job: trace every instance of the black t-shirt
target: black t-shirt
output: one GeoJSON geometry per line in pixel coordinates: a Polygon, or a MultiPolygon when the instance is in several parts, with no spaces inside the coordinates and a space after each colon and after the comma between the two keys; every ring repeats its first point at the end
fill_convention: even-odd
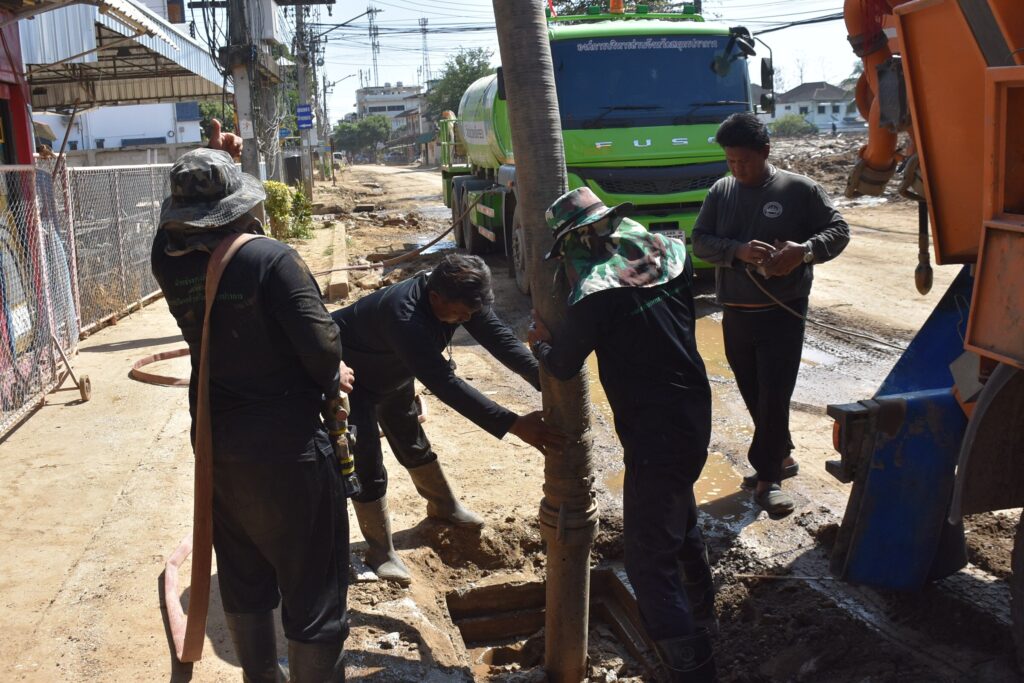
{"type": "Polygon", "coordinates": [[[711,395],[705,368],[696,346],[695,333],[695,313],[691,288],[691,272],[688,264],[686,271],[668,283],[653,288],[621,287],[590,294],[569,308],[564,337],[538,345],[538,354],[546,369],[558,378],[567,379],[579,372],[589,354],[596,351],[601,381],[614,415],[615,426],[627,459],[680,463],[689,468],[688,475],[695,480],[703,465],[710,437],[711,395]]]}
{"type": "MultiPolygon", "coordinates": [[[[809,244],[814,254],[814,263],[827,262],[842,252],[849,240],[849,227],[822,188],[808,177],[769,167],[770,177],[760,187],[745,187],[730,176],[717,181],[704,201],[693,230],[693,251],[696,256],[716,266],[716,290],[719,301],[725,304],[772,304],[771,300],[752,282],[746,271],[747,265],[735,259],[735,252],[740,245],[755,239],[772,245],[776,240],[809,244]]],[[[762,286],[784,303],[809,296],[813,279],[813,266],[801,264],[786,276],[764,278],[754,274],[762,286]]]]}
{"type": "MultiPolygon", "coordinates": [[[[297,461],[314,459],[317,448],[329,448],[319,416],[323,396],[337,391],[341,347],[338,331],[322,303],[318,286],[299,256],[290,247],[270,239],[255,239],[242,246],[224,270],[211,316],[210,361],[210,395],[215,460],[222,461],[297,461]]],[[[199,250],[175,257],[164,253],[168,237],[161,229],[155,236],[151,255],[152,269],[191,352],[192,370],[189,397],[193,420],[205,302],[205,282],[209,254],[199,250]]]]}
{"type": "MultiPolygon", "coordinates": [[[[458,377],[443,353],[458,326],[441,322],[433,313],[429,303],[426,273],[382,289],[332,314],[341,332],[341,338],[346,351],[346,363],[353,368],[357,384],[376,394],[384,394],[416,378],[438,398],[483,429],[501,439],[516,419],[516,414],[492,401],[458,377]]],[[[539,390],[538,364],[532,355],[490,308],[485,308],[462,325],[472,337],[508,368],[520,375],[539,390]]]]}

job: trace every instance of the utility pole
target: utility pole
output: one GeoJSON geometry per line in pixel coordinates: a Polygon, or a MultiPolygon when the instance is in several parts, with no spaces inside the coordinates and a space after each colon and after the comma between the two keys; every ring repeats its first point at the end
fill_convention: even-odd
{"type": "MultiPolygon", "coordinates": [[[[307,40],[305,35],[304,12],[304,7],[301,3],[296,5],[295,35],[296,49],[299,98],[299,107],[310,107],[310,82],[308,72],[308,64],[309,54],[307,40]]],[[[301,140],[301,171],[303,192],[308,200],[312,201],[312,167],[310,155],[310,127],[302,128],[303,123],[299,123],[301,140]]],[[[303,117],[297,115],[297,121],[303,117]]]]}
{"type": "Polygon", "coordinates": [[[244,142],[242,153],[242,170],[259,178],[259,149],[253,112],[252,79],[259,77],[257,64],[252,61],[253,49],[252,40],[247,22],[244,0],[228,0],[229,45],[220,54],[222,63],[230,72],[233,78],[235,93],[235,105],[239,127],[239,133],[244,142]]]}
{"type": "Polygon", "coordinates": [[[378,55],[380,50],[378,37],[379,31],[375,21],[375,15],[377,11],[371,4],[367,10],[369,16],[368,27],[371,51],[373,70],[373,83],[375,87],[379,87],[378,55]]]}

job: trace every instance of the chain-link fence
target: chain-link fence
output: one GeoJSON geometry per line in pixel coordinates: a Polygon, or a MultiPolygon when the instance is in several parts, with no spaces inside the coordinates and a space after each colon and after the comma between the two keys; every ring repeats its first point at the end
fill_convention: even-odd
{"type": "Polygon", "coordinates": [[[88,329],[139,304],[160,290],[150,271],[150,249],[158,221],[161,201],[169,193],[168,178],[169,165],[80,168],[69,169],[71,201],[69,207],[73,222],[77,255],[78,280],[82,328],[88,329]]]}
{"type": "Polygon", "coordinates": [[[64,191],[53,180],[47,171],[30,166],[0,166],[0,435],[35,407],[58,380],[58,345],[71,351],[77,342],[79,334],[74,292],[73,238],[66,221],[62,219],[57,202],[64,191]]]}
{"type": "Polygon", "coordinates": [[[150,247],[157,226],[161,201],[168,193],[168,165],[58,169],[55,174],[53,161],[43,161],[37,166],[0,166],[0,436],[27,415],[63,378],[59,353],[75,351],[80,333],[137,306],[160,290],[150,272],[150,247]]]}

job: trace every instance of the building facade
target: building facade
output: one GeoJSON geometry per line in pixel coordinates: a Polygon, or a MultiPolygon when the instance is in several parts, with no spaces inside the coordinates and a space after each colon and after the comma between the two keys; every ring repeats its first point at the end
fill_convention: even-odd
{"type": "Polygon", "coordinates": [[[865,123],[857,109],[853,91],[844,89],[825,82],[811,82],[802,84],[784,93],[777,95],[775,115],[762,115],[765,121],[770,122],[787,115],[798,115],[824,132],[830,131],[833,125],[839,130],[863,129],[865,123]]]}
{"type": "Polygon", "coordinates": [[[408,110],[421,109],[421,85],[407,86],[399,81],[394,85],[387,83],[383,86],[364,87],[356,91],[356,117],[361,118],[373,115],[385,115],[390,119],[393,132],[407,125],[404,115],[408,110]]]}

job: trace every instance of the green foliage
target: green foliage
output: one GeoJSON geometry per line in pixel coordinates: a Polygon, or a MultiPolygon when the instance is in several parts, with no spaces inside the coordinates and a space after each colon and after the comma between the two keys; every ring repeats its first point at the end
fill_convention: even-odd
{"type": "Polygon", "coordinates": [[[293,209],[293,194],[291,189],[283,183],[275,181],[264,181],[264,188],[267,196],[264,202],[264,207],[270,222],[272,238],[283,240],[289,237],[291,217],[293,209]]]}
{"type": "MultiPolygon", "coordinates": [[[[554,0],[553,3],[559,16],[576,15],[585,15],[589,6],[598,6],[604,12],[608,11],[608,0],[554,0]]],[[[650,0],[638,3],[648,5],[650,12],[661,12],[680,11],[679,3],[672,0],[650,0]]],[[[631,12],[634,5],[631,2],[628,6],[631,12]]]]}
{"type": "Polygon", "coordinates": [[[814,134],[818,132],[817,127],[807,121],[801,116],[797,114],[788,114],[768,123],[768,127],[772,135],[776,137],[790,137],[808,135],[814,134]]]}
{"type": "Polygon", "coordinates": [[[376,151],[377,144],[387,141],[391,132],[391,122],[386,116],[378,114],[366,117],[355,123],[340,121],[335,128],[333,135],[336,148],[353,153],[367,152],[373,155],[376,151]]]}
{"type": "Polygon", "coordinates": [[[445,109],[457,112],[459,103],[464,92],[471,83],[483,76],[493,73],[494,69],[490,65],[492,51],[485,48],[463,50],[449,58],[445,64],[441,77],[427,94],[426,114],[431,119],[437,119],[445,109]]]}
{"type": "Polygon", "coordinates": [[[235,112],[231,103],[226,103],[223,110],[219,101],[201,101],[199,105],[201,117],[201,126],[203,139],[206,140],[210,122],[214,117],[222,122],[222,130],[226,132],[235,132],[235,112]]]}
{"type": "Polygon", "coordinates": [[[291,215],[291,224],[290,237],[294,238],[305,239],[311,238],[313,234],[312,217],[312,205],[306,197],[301,188],[296,188],[293,194],[290,211],[291,215]]]}

